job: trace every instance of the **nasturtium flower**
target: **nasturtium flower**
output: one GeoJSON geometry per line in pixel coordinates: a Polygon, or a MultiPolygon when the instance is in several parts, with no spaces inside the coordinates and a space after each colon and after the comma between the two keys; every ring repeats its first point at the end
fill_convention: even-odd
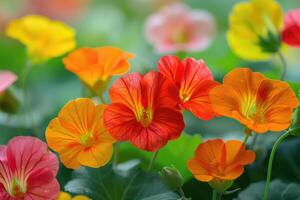
{"type": "Polygon", "coordinates": [[[282,38],[283,42],[291,46],[296,47],[300,47],[300,9],[294,9],[296,10],[292,10],[286,13],[284,19],[284,28],[282,34],[282,38]]]}
{"type": "Polygon", "coordinates": [[[178,99],[178,93],[175,85],[158,72],[151,71],[143,76],[138,73],[131,73],[124,76],[114,82],[109,92],[110,98],[112,103],[105,109],[104,116],[104,122],[107,129],[117,140],[124,141],[129,141],[134,145],[143,150],[150,151],[157,151],[166,144],[169,140],[178,138],[184,128],[183,116],[177,107],[178,99]]]}
{"type": "Polygon", "coordinates": [[[66,21],[73,21],[77,19],[85,13],[84,11],[85,11],[89,4],[90,0],[37,0],[27,0],[26,3],[25,7],[25,11],[28,13],[32,13],[49,17],[52,19],[54,19],[66,21]]]}
{"type": "Polygon", "coordinates": [[[8,36],[15,39],[19,41],[26,46],[28,54],[30,58],[32,63],[37,63],[42,62],[48,59],[60,56],[66,53],[71,50],[76,46],[75,38],[75,32],[72,28],[61,22],[57,21],[53,21],[43,16],[33,15],[28,15],[18,19],[14,20],[9,23],[7,27],[6,32],[8,36]]]}
{"type": "Polygon", "coordinates": [[[0,147],[0,200],[20,200],[22,199],[27,200],[31,199],[38,200],[53,200],[59,195],[60,187],[56,178],[59,166],[59,162],[54,153],[49,151],[46,144],[37,138],[26,136],[17,136],[9,141],[7,145],[0,147]]]}
{"type": "Polygon", "coordinates": [[[147,40],[154,46],[156,51],[160,53],[171,52],[177,52],[182,51],[187,52],[205,50],[212,42],[216,27],[215,23],[214,18],[208,11],[200,10],[192,10],[184,5],[178,3],[171,5],[167,6],[159,12],[152,15],[148,18],[145,24],[145,35],[147,40]]]}
{"type": "Polygon", "coordinates": [[[208,182],[229,181],[234,180],[240,176],[241,176],[244,171],[244,166],[252,163],[255,159],[255,153],[250,150],[246,150],[243,142],[236,140],[229,140],[225,142],[221,139],[212,139],[200,144],[195,152],[194,158],[190,159],[187,164],[188,168],[197,180],[204,182],[208,182]]]}
{"type": "Polygon", "coordinates": [[[164,56],[159,60],[158,67],[159,72],[161,73],[175,84],[176,84],[179,89],[179,100],[181,108],[191,111],[197,117],[204,120],[208,120],[214,117],[215,113],[212,108],[209,97],[209,93],[211,89],[219,84],[213,80],[213,75],[202,59],[198,61],[192,58],[185,58],[182,62],[178,57],[174,56],[164,56]]]}
{"type": "Polygon", "coordinates": [[[46,140],[50,148],[59,154],[61,160],[64,165],[69,168],[75,169],[81,166],[86,166],[96,168],[100,167],[108,163],[112,156],[113,149],[112,145],[115,141],[107,131],[103,123],[103,115],[105,104],[95,105],[91,99],[85,98],[78,98],[80,99],[73,100],[67,103],[61,110],[56,118],[51,121],[46,130],[46,140]]]}
{"type": "Polygon", "coordinates": [[[120,75],[124,74],[129,71],[130,67],[128,60],[134,57],[134,54],[126,52],[119,48],[108,46],[104,47],[92,48],[81,48],[77,49],[69,54],[63,61],[65,65],[66,69],[77,75],[81,81],[95,93],[98,94],[102,92],[105,88],[112,75],[120,75]]]}
{"type": "Polygon", "coordinates": [[[227,34],[227,39],[230,46],[235,53],[242,58],[248,60],[267,60],[275,53],[280,49],[281,43],[280,31],[282,27],[283,23],[283,12],[279,4],[274,0],[250,0],[247,2],[241,2],[235,5],[229,17],[229,30],[227,34]]]}
{"type": "Polygon", "coordinates": [[[243,124],[249,129],[258,133],[264,133],[269,130],[272,131],[282,131],[290,126],[292,119],[293,109],[297,107],[298,101],[293,91],[288,84],[282,81],[268,79],[260,73],[254,72],[247,68],[237,68],[228,73],[224,78],[222,85],[217,86],[211,90],[210,97],[213,108],[216,112],[224,116],[236,119],[243,124]]]}
{"type": "Polygon", "coordinates": [[[55,199],[58,200],[89,200],[91,199],[86,196],[82,195],[80,195],[74,196],[73,199],[71,195],[65,192],[60,192],[59,196],[55,199]]]}
{"type": "Polygon", "coordinates": [[[7,88],[11,86],[17,79],[17,77],[14,73],[9,71],[5,71],[1,70],[0,73],[0,97],[2,93],[3,94],[7,88]]]}

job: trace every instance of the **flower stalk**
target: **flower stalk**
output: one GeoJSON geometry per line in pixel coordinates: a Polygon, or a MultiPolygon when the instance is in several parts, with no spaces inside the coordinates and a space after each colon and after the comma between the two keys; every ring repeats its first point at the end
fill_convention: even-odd
{"type": "Polygon", "coordinates": [[[274,157],[276,152],[278,148],[280,143],[287,137],[290,135],[290,131],[287,131],[279,137],[274,144],[271,152],[269,160],[268,165],[267,177],[266,182],[264,194],[264,200],[268,200],[268,196],[270,184],[272,169],[274,157]]]}
{"type": "Polygon", "coordinates": [[[151,171],[153,169],[155,162],[156,159],[158,155],[159,150],[155,151],[157,152],[154,152],[153,156],[150,162],[148,167],[148,171],[151,171]]]}

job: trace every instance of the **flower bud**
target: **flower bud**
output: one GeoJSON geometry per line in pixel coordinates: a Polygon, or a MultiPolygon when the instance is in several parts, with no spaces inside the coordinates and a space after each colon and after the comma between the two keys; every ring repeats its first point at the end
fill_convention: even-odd
{"type": "Polygon", "coordinates": [[[183,182],[183,178],[179,171],[172,165],[171,167],[165,167],[159,172],[162,182],[172,190],[174,191],[178,191],[183,185],[184,181],[183,182]]]}
{"type": "Polygon", "coordinates": [[[0,111],[5,112],[11,114],[15,114],[18,110],[19,106],[18,101],[14,94],[13,94],[8,90],[0,94],[0,111]]]}

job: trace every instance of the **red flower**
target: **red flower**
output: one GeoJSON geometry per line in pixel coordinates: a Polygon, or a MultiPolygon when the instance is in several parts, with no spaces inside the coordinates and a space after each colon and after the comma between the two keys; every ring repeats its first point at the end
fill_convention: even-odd
{"type": "Polygon", "coordinates": [[[293,10],[286,13],[284,21],[284,29],[282,33],[282,41],[291,46],[298,47],[300,47],[300,9],[295,9],[297,10],[293,10]]]}
{"type": "Polygon", "coordinates": [[[104,122],[107,129],[117,140],[124,141],[129,140],[134,145],[141,149],[148,151],[156,151],[166,144],[171,139],[176,139],[181,133],[184,128],[184,124],[182,114],[177,108],[178,97],[176,87],[158,72],[148,72],[146,75],[142,76],[138,73],[130,73],[117,80],[112,86],[109,93],[112,103],[105,109],[104,116],[104,122]]]}
{"type": "Polygon", "coordinates": [[[203,60],[198,61],[192,58],[187,58],[182,61],[176,56],[164,56],[159,60],[158,67],[159,72],[175,83],[179,87],[180,106],[184,109],[191,111],[197,117],[204,120],[208,120],[214,117],[215,113],[212,108],[209,98],[209,93],[211,89],[219,84],[213,80],[213,76],[210,70],[205,64],[203,60]]]}

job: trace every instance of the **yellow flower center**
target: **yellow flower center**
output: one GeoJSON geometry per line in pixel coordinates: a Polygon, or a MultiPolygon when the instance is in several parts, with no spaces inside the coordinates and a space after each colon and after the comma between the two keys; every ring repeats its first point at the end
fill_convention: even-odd
{"type": "Polygon", "coordinates": [[[182,94],[180,94],[180,99],[184,102],[185,102],[189,101],[190,97],[191,96],[184,93],[182,94]]]}
{"type": "Polygon", "coordinates": [[[140,124],[144,127],[146,128],[147,127],[151,124],[153,117],[153,111],[150,109],[143,109],[141,113],[139,114],[137,119],[140,124]]]}
{"type": "Polygon", "coordinates": [[[241,107],[241,112],[247,119],[251,119],[256,113],[257,111],[256,100],[254,96],[250,95],[246,95],[244,98],[243,103],[241,107]]]}
{"type": "Polygon", "coordinates": [[[94,143],[95,142],[93,136],[94,135],[90,132],[91,133],[84,134],[80,136],[80,143],[86,147],[91,147],[94,143]]]}
{"type": "Polygon", "coordinates": [[[26,192],[26,185],[19,180],[14,176],[13,181],[10,188],[9,194],[11,197],[18,198],[23,198],[25,196],[26,192]]]}

